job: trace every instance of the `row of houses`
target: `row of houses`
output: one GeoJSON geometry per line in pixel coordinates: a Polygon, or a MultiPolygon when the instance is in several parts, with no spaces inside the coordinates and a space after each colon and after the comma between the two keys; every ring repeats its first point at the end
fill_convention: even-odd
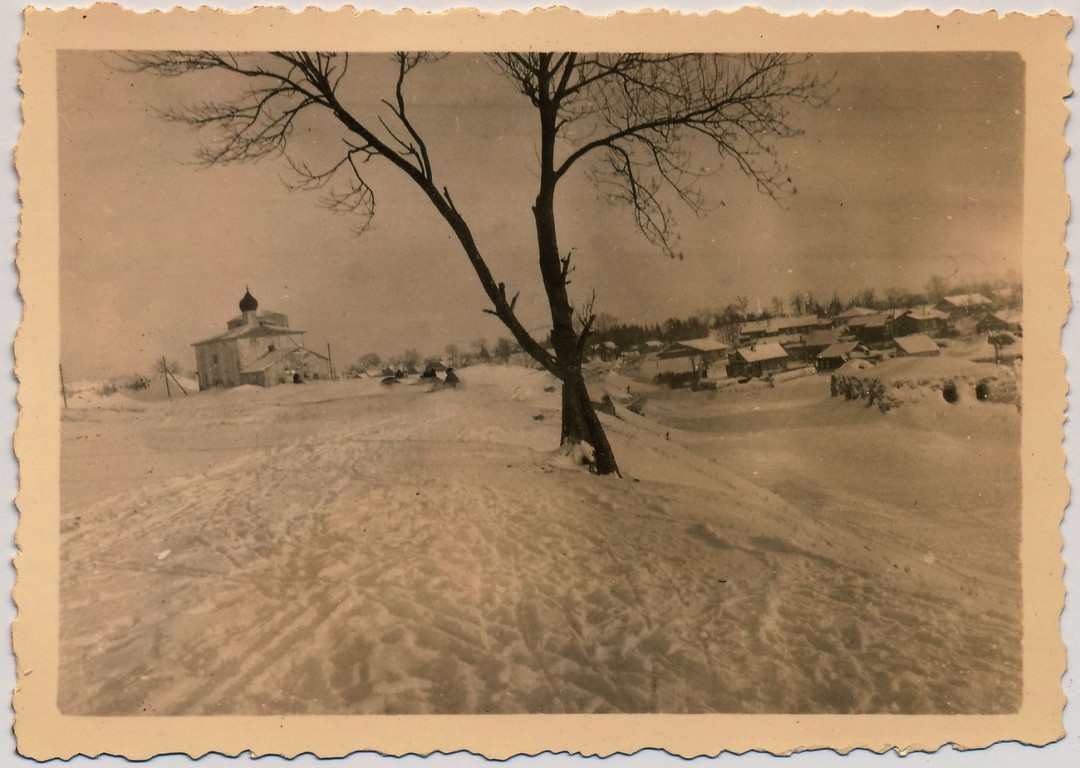
{"type": "MultiPolygon", "coordinates": [[[[846,312],[840,325],[826,319],[806,316],[780,317],[746,324],[737,347],[709,338],[678,342],[662,350],[657,357],[661,360],[688,357],[693,373],[706,376],[710,367],[722,362],[729,377],[761,377],[795,367],[812,366],[819,370],[833,370],[852,359],[874,360],[895,356],[932,356],[940,354],[940,347],[935,339],[951,329],[952,316],[934,307],[923,306],[894,312],[882,313],[853,308],[846,312]]],[[[1022,333],[1020,313],[1014,309],[987,313],[978,323],[977,332],[981,334],[1003,332],[1022,333]]]]}
{"type": "Polygon", "coordinates": [[[783,372],[789,368],[812,366],[821,370],[832,370],[854,359],[879,360],[888,356],[905,355],[923,356],[941,354],[941,349],[934,340],[924,333],[891,338],[889,348],[872,348],[855,338],[837,338],[821,347],[793,346],[787,347],[780,338],[769,338],[755,341],[744,347],[733,348],[725,343],[709,338],[675,342],[657,355],[658,361],[686,359],[690,364],[690,373],[705,377],[712,369],[722,364],[728,377],[760,377],[783,372]]]}
{"type": "MultiPolygon", "coordinates": [[[[892,338],[921,334],[936,337],[949,331],[954,320],[992,311],[993,307],[1009,298],[1008,292],[1004,290],[995,302],[981,294],[961,294],[945,297],[936,304],[884,311],[858,306],[851,307],[835,316],[821,317],[814,315],[787,315],[729,324],[720,333],[729,345],[728,349],[745,347],[765,339],[779,341],[791,355],[800,360],[812,360],[817,353],[839,340],[845,330],[862,343],[873,345],[887,342],[892,338]]],[[[591,357],[608,361],[633,353],[645,354],[665,352],[665,358],[693,355],[693,350],[675,345],[666,345],[658,340],[650,340],[630,348],[620,347],[611,341],[598,338],[587,348],[591,357]]],[[[992,314],[1003,319],[998,321],[1004,330],[1019,326],[1019,313],[1014,310],[1003,310],[992,314]]]]}

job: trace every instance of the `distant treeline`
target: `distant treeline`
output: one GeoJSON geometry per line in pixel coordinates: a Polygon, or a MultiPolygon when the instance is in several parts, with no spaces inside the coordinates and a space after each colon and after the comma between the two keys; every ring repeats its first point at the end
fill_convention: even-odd
{"type": "Polygon", "coordinates": [[[786,315],[815,315],[819,317],[834,317],[855,306],[881,311],[936,304],[947,296],[978,293],[991,299],[997,307],[1020,308],[1022,300],[1022,286],[1018,278],[956,281],[933,275],[922,292],[891,288],[881,290],[868,286],[843,300],[837,291],[826,301],[819,301],[810,290],[794,293],[786,299],[774,296],[767,305],[753,312],[748,297],[741,296],[720,309],[700,310],[692,316],[681,319],[672,318],[658,324],[621,323],[614,318],[600,316],[593,333],[595,342],[611,341],[619,349],[635,348],[652,339],[667,343],[714,335],[732,341],[742,323],[786,315]]]}

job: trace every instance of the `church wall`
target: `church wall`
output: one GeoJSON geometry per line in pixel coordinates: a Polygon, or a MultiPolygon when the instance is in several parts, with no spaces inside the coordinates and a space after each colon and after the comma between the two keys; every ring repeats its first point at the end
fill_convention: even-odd
{"type": "Polygon", "coordinates": [[[240,385],[240,376],[241,364],[240,357],[234,341],[228,340],[220,342],[212,342],[195,347],[200,389],[207,389],[217,386],[230,387],[240,385]]]}

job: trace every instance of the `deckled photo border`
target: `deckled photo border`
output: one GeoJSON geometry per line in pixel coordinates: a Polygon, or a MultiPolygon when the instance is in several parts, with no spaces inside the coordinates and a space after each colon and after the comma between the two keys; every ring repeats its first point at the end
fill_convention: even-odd
{"type": "Polygon", "coordinates": [[[784,753],[808,748],[933,749],[947,742],[977,748],[1005,739],[1044,744],[1061,736],[1063,647],[1057,626],[1063,598],[1059,523],[1068,496],[1061,439],[1066,387],[1059,335],[1069,305],[1062,241],[1068,209],[1063,172],[1068,18],[911,14],[890,20],[857,15],[783,19],[758,10],[693,19],[665,15],[623,15],[601,21],[563,10],[495,16],[462,11],[431,17],[312,12],[299,16],[275,8],[237,15],[182,11],[138,16],[112,6],[65,13],[29,12],[22,52],[25,129],[17,155],[24,214],[18,263],[25,318],[15,345],[21,415],[15,446],[21,463],[16,600],[20,614],[13,631],[20,678],[15,700],[19,752],[38,759],[107,753],[142,759],[169,751],[198,756],[207,752],[337,756],[364,749],[394,754],[466,750],[497,758],[555,750],[604,755],[652,747],[687,756],[756,750],[784,753]],[[466,50],[518,49],[533,46],[580,50],[608,48],[763,50],[1017,50],[1028,65],[1024,248],[1025,332],[1023,581],[1025,626],[1023,708],[1016,716],[786,716],[706,715],[106,718],[60,716],[56,706],[58,592],[59,391],[54,382],[58,359],[57,205],[55,51],[60,48],[303,48],[305,39],[323,49],[384,50],[403,48],[466,50]],[[207,37],[207,24],[216,27],[212,44],[207,37]]]}

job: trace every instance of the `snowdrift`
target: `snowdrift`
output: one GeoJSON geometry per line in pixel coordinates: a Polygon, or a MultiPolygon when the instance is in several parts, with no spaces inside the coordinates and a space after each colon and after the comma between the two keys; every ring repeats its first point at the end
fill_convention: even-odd
{"type": "Polygon", "coordinates": [[[850,361],[833,373],[834,395],[849,400],[863,400],[868,405],[876,405],[883,412],[907,403],[921,402],[931,394],[951,404],[963,400],[1014,404],[1019,407],[1019,388],[1016,373],[1011,366],[977,362],[957,357],[899,357],[886,360],[875,366],[852,365],[863,361],[850,361]]]}

